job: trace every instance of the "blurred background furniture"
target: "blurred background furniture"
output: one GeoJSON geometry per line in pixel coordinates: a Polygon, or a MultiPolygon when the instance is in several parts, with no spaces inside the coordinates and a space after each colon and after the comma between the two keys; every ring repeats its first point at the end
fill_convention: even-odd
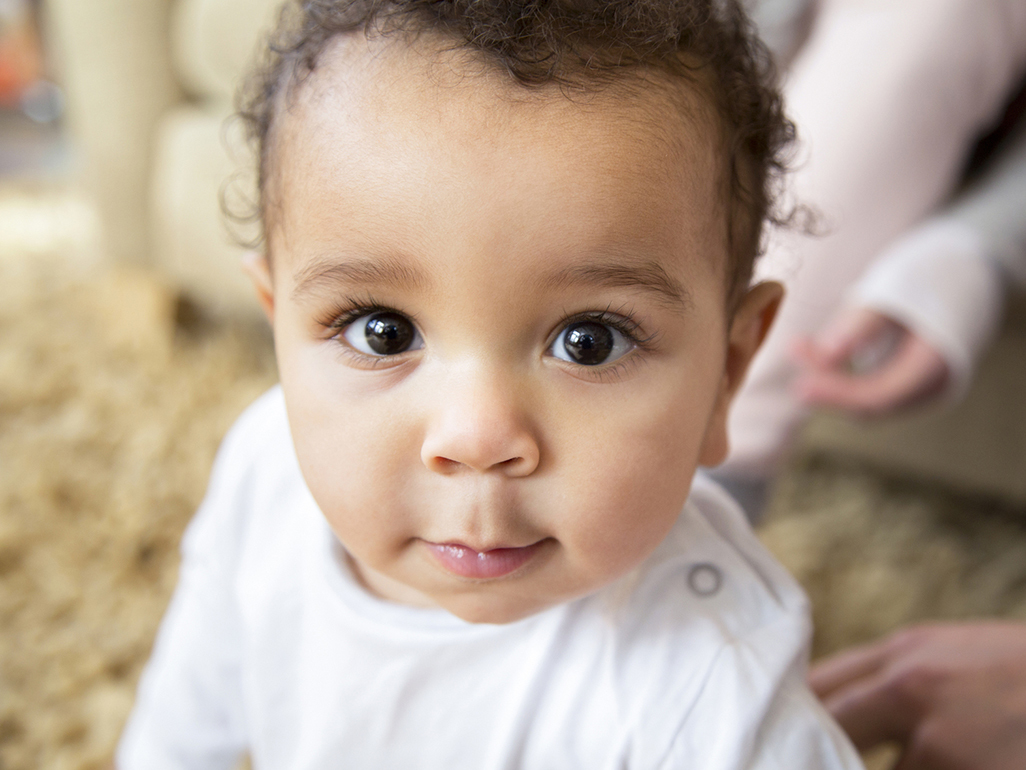
{"type": "Polygon", "coordinates": [[[221,212],[221,191],[235,175],[244,187],[248,160],[240,126],[230,126],[234,94],[261,38],[271,28],[282,0],[47,0],[44,16],[50,45],[67,98],[67,122],[80,164],[77,172],[101,213],[105,253],[115,262],[156,266],[187,292],[218,313],[257,312],[249,287],[238,266],[238,237],[251,238],[255,231],[233,234],[221,212]]]}

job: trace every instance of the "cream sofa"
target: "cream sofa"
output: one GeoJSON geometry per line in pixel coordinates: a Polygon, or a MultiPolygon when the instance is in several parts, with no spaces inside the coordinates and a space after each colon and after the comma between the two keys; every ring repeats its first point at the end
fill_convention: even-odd
{"type": "Polygon", "coordinates": [[[46,0],[47,25],[67,95],[69,123],[85,187],[99,207],[104,227],[105,251],[113,261],[154,265],[206,306],[220,312],[257,312],[249,287],[237,264],[244,249],[235,241],[256,235],[253,226],[234,233],[221,209],[221,192],[231,179],[232,189],[252,199],[250,159],[240,125],[230,123],[234,94],[260,40],[272,26],[282,0],[46,0]]]}

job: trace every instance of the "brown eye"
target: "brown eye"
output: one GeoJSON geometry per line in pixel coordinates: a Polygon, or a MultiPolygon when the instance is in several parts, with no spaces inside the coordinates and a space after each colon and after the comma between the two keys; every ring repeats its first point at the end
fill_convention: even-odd
{"type": "Polygon", "coordinates": [[[360,352],[374,356],[390,356],[397,355],[422,346],[420,335],[413,323],[401,314],[381,311],[369,314],[357,319],[346,327],[342,334],[347,343],[360,352]]]}
{"type": "Polygon", "coordinates": [[[633,349],[634,345],[624,334],[609,325],[594,321],[584,320],[573,322],[560,332],[551,349],[552,354],[557,358],[584,366],[595,366],[614,361],[633,349]]]}

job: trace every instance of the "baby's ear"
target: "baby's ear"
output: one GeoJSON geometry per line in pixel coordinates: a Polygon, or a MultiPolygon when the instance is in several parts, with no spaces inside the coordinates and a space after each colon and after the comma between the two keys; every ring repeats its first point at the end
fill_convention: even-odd
{"type": "Polygon", "coordinates": [[[269,263],[266,256],[255,252],[247,252],[241,259],[243,268],[250,278],[254,286],[258,301],[269,321],[273,326],[274,316],[274,305],[273,282],[269,263]]]}
{"type": "Polygon", "coordinates": [[[731,402],[743,383],[748,367],[769,331],[784,295],[783,286],[776,282],[763,282],[753,287],[746,293],[732,319],[729,334],[723,376],[715,407],[706,431],[700,459],[701,465],[714,466],[724,461],[729,450],[727,434],[727,416],[731,402]]]}
{"type": "Polygon", "coordinates": [[[725,368],[725,377],[730,399],[733,399],[742,384],[749,365],[767,335],[784,297],[784,288],[780,283],[773,281],[758,283],[748,291],[738,307],[731,324],[725,368]]]}

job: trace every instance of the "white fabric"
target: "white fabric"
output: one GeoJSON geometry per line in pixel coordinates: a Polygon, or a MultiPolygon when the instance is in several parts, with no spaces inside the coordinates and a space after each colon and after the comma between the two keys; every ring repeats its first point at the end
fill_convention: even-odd
{"type": "Polygon", "coordinates": [[[917,228],[887,249],[860,279],[849,296],[852,304],[874,309],[889,316],[915,332],[941,354],[948,366],[947,396],[956,400],[968,389],[978,356],[995,332],[1002,314],[1004,297],[1003,275],[996,261],[989,259],[985,241],[976,231],[956,221],[937,219],[917,228]]]}
{"type": "Polygon", "coordinates": [[[257,768],[491,769],[760,768],[817,770],[862,767],[851,746],[804,685],[809,625],[805,598],[794,582],[756,541],[735,504],[713,483],[698,477],[688,504],[668,538],[640,569],[596,594],[507,625],[472,625],[439,610],[413,608],[376,599],[354,582],[338,545],[302,480],[294,457],[280,389],[260,399],[236,424],[219,454],[207,497],[185,537],[179,585],[161,629],[116,759],[120,770],[228,769],[247,746],[257,768]]]}
{"type": "Polygon", "coordinates": [[[987,169],[941,214],[942,218],[958,223],[980,234],[986,244],[986,257],[998,266],[1008,281],[1026,288],[1026,115],[1022,115],[1016,126],[1004,140],[1001,147],[987,169]]]}
{"type": "Polygon", "coordinates": [[[852,303],[875,309],[892,316],[935,347],[945,360],[950,373],[946,396],[953,401],[961,397],[969,387],[977,362],[998,329],[1003,312],[1007,282],[1026,286],[1026,119],[1004,140],[1004,145],[987,169],[947,207],[882,251],[850,293],[852,303]]]}
{"type": "Polygon", "coordinates": [[[755,361],[731,414],[732,453],[724,470],[728,474],[755,476],[770,474],[793,428],[805,414],[790,386],[796,373],[788,352],[794,338],[816,334],[839,307],[847,291],[883,250],[919,224],[953,192],[971,141],[998,115],[1010,90],[1026,70],[1026,3],[1021,0],[824,0],[808,42],[798,56],[784,89],[788,109],[798,127],[802,151],[790,183],[795,198],[821,211],[826,236],[810,238],[788,233],[773,238],[758,270],[760,277],[783,280],[789,291],[775,325],[755,361]]]}

